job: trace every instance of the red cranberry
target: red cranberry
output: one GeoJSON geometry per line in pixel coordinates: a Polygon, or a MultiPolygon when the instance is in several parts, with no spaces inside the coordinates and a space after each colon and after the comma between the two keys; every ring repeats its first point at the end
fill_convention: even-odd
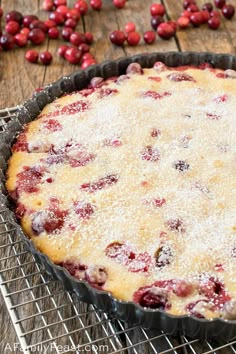
{"type": "Polygon", "coordinates": [[[67,12],[69,11],[68,7],[64,5],[61,5],[56,8],[56,12],[60,13],[64,18],[65,20],[67,12]]]}
{"type": "Polygon", "coordinates": [[[22,23],[23,17],[21,13],[17,11],[11,11],[7,13],[5,17],[6,22],[13,21],[15,21],[19,23],[20,24],[22,23]]]}
{"type": "Polygon", "coordinates": [[[173,287],[173,291],[177,296],[182,297],[186,297],[190,295],[193,291],[193,285],[191,283],[184,280],[178,280],[178,279],[174,281],[173,287]]]}
{"type": "Polygon", "coordinates": [[[174,21],[170,20],[171,21],[167,21],[166,23],[171,25],[173,28],[176,33],[177,27],[178,29],[177,23],[178,22],[174,21]]]}
{"type": "Polygon", "coordinates": [[[151,18],[151,25],[154,30],[157,30],[158,26],[162,23],[164,22],[164,20],[162,16],[155,16],[151,18]]]}
{"type": "Polygon", "coordinates": [[[29,34],[28,38],[33,44],[38,45],[44,42],[45,38],[45,34],[42,30],[38,28],[35,28],[31,30],[29,34]]]}
{"type": "Polygon", "coordinates": [[[32,50],[28,50],[25,54],[25,59],[31,63],[36,63],[38,60],[38,56],[39,56],[37,51],[30,49],[32,50]]]}
{"type": "Polygon", "coordinates": [[[207,23],[210,17],[210,13],[207,11],[201,11],[202,17],[202,23],[207,23]]]}
{"type": "Polygon", "coordinates": [[[144,41],[148,44],[151,44],[155,42],[156,38],[156,33],[152,31],[146,31],[144,34],[143,39],[144,37],[144,41]]]}
{"type": "Polygon", "coordinates": [[[56,27],[57,25],[55,21],[48,19],[49,20],[45,20],[44,23],[44,24],[47,28],[47,30],[48,30],[53,27],[56,27]]]}
{"type": "Polygon", "coordinates": [[[196,4],[196,1],[194,0],[184,0],[183,5],[184,9],[187,9],[190,5],[195,4],[196,4]]]}
{"type": "Polygon", "coordinates": [[[78,22],[80,18],[80,14],[78,10],[74,8],[70,9],[69,9],[66,14],[66,19],[72,19],[76,21],[77,22],[78,22]]]}
{"type": "Polygon", "coordinates": [[[66,28],[67,27],[71,27],[69,28],[75,29],[75,28],[77,25],[77,23],[74,19],[70,18],[66,20],[64,24],[66,28]]]}
{"type": "Polygon", "coordinates": [[[155,309],[165,310],[165,309],[169,307],[168,298],[168,291],[164,289],[153,286],[150,289],[143,293],[139,301],[139,304],[144,307],[155,309]]]}
{"type": "Polygon", "coordinates": [[[81,51],[79,49],[72,47],[70,47],[66,49],[64,56],[67,61],[72,64],[78,64],[80,62],[81,56],[81,51]]]}
{"type": "Polygon", "coordinates": [[[37,28],[41,29],[44,33],[47,33],[48,29],[47,25],[43,22],[39,20],[33,20],[30,25],[29,28],[32,29],[37,28]]]}
{"type": "Polygon", "coordinates": [[[34,233],[37,235],[41,234],[43,232],[53,233],[55,231],[62,228],[62,227],[64,223],[64,219],[66,215],[64,212],[58,210],[56,211],[50,211],[44,210],[46,211],[40,211],[33,214],[31,226],[34,233]]]}
{"type": "Polygon", "coordinates": [[[96,61],[91,59],[87,59],[89,60],[84,60],[81,66],[82,69],[85,69],[90,66],[96,64],[96,61]]]}
{"type": "Polygon", "coordinates": [[[192,12],[198,12],[199,10],[198,6],[194,4],[190,5],[187,9],[187,11],[192,12]]]}
{"type": "Polygon", "coordinates": [[[3,15],[3,10],[0,6],[0,19],[3,15]]]}
{"type": "Polygon", "coordinates": [[[91,60],[95,60],[93,56],[88,52],[86,54],[85,52],[82,56],[82,61],[91,60]]]}
{"type": "Polygon", "coordinates": [[[202,24],[203,20],[202,13],[200,12],[195,12],[191,15],[190,20],[194,27],[198,27],[202,24]]]}
{"type": "Polygon", "coordinates": [[[101,287],[106,282],[107,278],[107,273],[105,268],[104,267],[95,265],[96,266],[90,266],[85,272],[85,279],[90,283],[95,286],[97,286],[101,287]]]}
{"type": "Polygon", "coordinates": [[[23,27],[20,32],[22,34],[24,34],[28,39],[29,32],[30,32],[29,28],[25,27],[23,27]]]}
{"type": "Polygon", "coordinates": [[[220,19],[221,16],[219,11],[215,10],[213,10],[210,14],[211,17],[219,17],[220,19]]]}
{"type": "Polygon", "coordinates": [[[84,36],[85,36],[86,43],[88,44],[92,44],[93,40],[94,40],[93,35],[91,32],[85,32],[84,36]]]}
{"type": "MultiPolygon", "coordinates": [[[[118,182],[119,179],[117,175],[116,174],[112,174],[110,175],[105,176],[107,177],[103,177],[94,182],[83,183],[80,188],[85,191],[89,193],[93,193],[104,188],[110,187],[111,186],[118,182]]],[[[111,94],[111,90],[109,89],[108,89],[110,93],[107,94],[111,94]]],[[[106,91],[105,94],[106,95],[107,95],[106,91]]]]}
{"type": "Polygon", "coordinates": [[[178,28],[185,29],[189,26],[190,22],[190,19],[187,17],[180,17],[177,21],[177,25],[180,27],[178,28]]]}
{"type": "Polygon", "coordinates": [[[202,7],[202,10],[210,12],[213,10],[213,6],[212,3],[208,2],[209,3],[205,3],[202,7]]]}
{"type": "Polygon", "coordinates": [[[188,17],[190,19],[192,13],[186,10],[181,13],[181,17],[188,17]]]}
{"type": "Polygon", "coordinates": [[[154,5],[153,3],[150,7],[150,10],[151,16],[164,16],[165,14],[165,7],[161,4],[154,3],[154,5]]]}
{"type": "Polygon", "coordinates": [[[158,35],[162,38],[167,40],[174,36],[176,31],[174,29],[172,25],[166,23],[162,23],[158,26],[157,31],[158,35]]]}
{"type": "Polygon", "coordinates": [[[58,52],[58,55],[64,58],[65,53],[66,51],[69,47],[66,45],[61,45],[58,49],[57,54],[58,52]]]}
{"type": "Polygon", "coordinates": [[[20,28],[20,24],[18,22],[14,21],[9,21],[8,23],[7,21],[5,28],[6,32],[12,35],[14,35],[18,32],[20,28]]]}
{"type": "Polygon", "coordinates": [[[138,44],[140,41],[141,37],[139,33],[137,32],[129,32],[127,36],[127,42],[130,46],[134,46],[138,45],[138,44]]]}
{"type": "Polygon", "coordinates": [[[208,21],[208,26],[210,29],[217,30],[219,28],[220,24],[220,18],[216,17],[211,17],[208,21]]]}
{"type": "Polygon", "coordinates": [[[102,0],[90,0],[90,4],[92,8],[92,9],[96,10],[100,10],[102,7],[102,0]]]}
{"type": "Polygon", "coordinates": [[[123,31],[118,30],[114,30],[116,31],[111,32],[109,36],[110,41],[114,44],[120,46],[122,46],[124,43],[126,39],[126,37],[123,31]]]}
{"type": "Polygon", "coordinates": [[[73,29],[69,27],[63,27],[62,30],[61,35],[64,40],[69,41],[70,41],[70,36],[72,35],[73,31],[73,29]]]}
{"type": "Polygon", "coordinates": [[[14,43],[14,38],[11,34],[5,33],[7,34],[3,34],[0,38],[0,46],[5,50],[9,50],[13,49],[15,42],[14,43]]]}
{"type": "Polygon", "coordinates": [[[45,51],[41,53],[40,54],[39,58],[41,62],[45,65],[49,65],[51,63],[52,59],[52,55],[49,51],[45,51]]]}
{"type": "Polygon", "coordinates": [[[26,35],[22,34],[23,33],[19,33],[14,36],[15,43],[18,47],[22,47],[26,46],[28,40],[26,35]]]}
{"type": "Polygon", "coordinates": [[[113,0],[113,3],[115,7],[119,9],[124,8],[125,4],[126,4],[126,0],[113,0]]]}
{"type": "Polygon", "coordinates": [[[61,13],[55,12],[51,12],[49,15],[49,19],[54,21],[57,25],[62,25],[64,22],[64,17],[61,13]]]}
{"type": "Polygon", "coordinates": [[[133,32],[136,30],[136,27],[134,23],[132,22],[128,22],[125,26],[125,31],[126,33],[133,32]]]}
{"type": "Polygon", "coordinates": [[[62,6],[67,4],[67,0],[54,0],[54,5],[57,7],[62,6]]]}
{"type": "Polygon", "coordinates": [[[229,4],[230,5],[226,5],[222,8],[222,12],[223,16],[227,19],[231,19],[234,15],[235,13],[235,9],[233,5],[229,4]]]}
{"type": "Polygon", "coordinates": [[[214,0],[215,6],[218,8],[222,9],[225,4],[226,4],[226,0],[214,0]]]}
{"type": "Polygon", "coordinates": [[[78,47],[79,50],[83,53],[89,52],[90,51],[90,47],[85,43],[81,43],[78,47]]]}
{"type": "Polygon", "coordinates": [[[24,15],[23,22],[23,26],[29,28],[32,21],[37,20],[38,20],[38,17],[34,15],[26,15],[25,17],[24,15]]]}
{"type": "Polygon", "coordinates": [[[52,11],[54,7],[54,1],[52,0],[44,0],[42,4],[42,6],[43,10],[48,11],[52,11]]]}
{"type": "Polygon", "coordinates": [[[81,0],[77,1],[74,5],[74,9],[75,8],[79,11],[81,15],[85,15],[86,14],[88,10],[88,6],[87,2],[83,0],[81,0]]]}
{"type": "Polygon", "coordinates": [[[74,46],[78,46],[82,43],[85,43],[86,39],[85,41],[85,37],[83,33],[79,32],[73,32],[70,37],[70,40],[71,44],[76,45],[74,46]]]}
{"type": "Polygon", "coordinates": [[[49,29],[48,32],[48,37],[51,39],[55,39],[59,38],[60,33],[57,27],[53,27],[49,29]]]}

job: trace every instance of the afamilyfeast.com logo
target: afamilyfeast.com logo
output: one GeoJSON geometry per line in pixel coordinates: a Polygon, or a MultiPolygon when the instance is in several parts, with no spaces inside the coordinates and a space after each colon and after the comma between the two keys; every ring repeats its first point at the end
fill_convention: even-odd
{"type": "MultiPolygon", "coordinates": [[[[99,353],[104,354],[108,353],[109,347],[108,349],[108,345],[96,345],[92,344],[80,345],[72,346],[74,345],[59,345],[55,343],[54,343],[47,344],[43,344],[31,345],[29,349],[30,349],[30,352],[41,353],[46,354],[44,353],[64,352],[68,351],[72,352],[87,353],[99,353]]],[[[20,343],[16,343],[10,344],[11,343],[6,343],[6,344],[3,351],[5,353],[24,352],[24,349],[21,347],[20,343]]]]}

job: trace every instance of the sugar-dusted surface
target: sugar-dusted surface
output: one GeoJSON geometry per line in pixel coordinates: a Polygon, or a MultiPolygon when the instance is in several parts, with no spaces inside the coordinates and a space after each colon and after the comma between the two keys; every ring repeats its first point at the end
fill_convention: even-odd
{"type": "MultiPolygon", "coordinates": [[[[198,277],[207,282],[210,277],[219,279],[224,286],[228,297],[235,298],[236,288],[235,282],[236,260],[234,256],[236,223],[235,216],[235,121],[233,117],[236,104],[235,89],[236,83],[234,79],[217,77],[217,71],[188,68],[184,71],[145,69],[143,75],[135,74],[124,80],[110,81],[101,87],[66,96],[55,101],[44,109],[39,118],[27,127],[27,151],[18,151],[11,157],[7,186],[10,192],[17,190],[18,200],[26,209],[21,222],[25,231],[33,240],[38,248],[50,256],[56,263],[69,262],[85,264],[89,267],[97,261],[97,265],[105,268],[108,276],[103,288],[110,291],[118,298],[130,300],[137,289],[160,280],[183,279],[192,283],[193,287],[190,296],[179,296],[173,291],[169,292],[171,306],[167,311],[176,314],[185,313],[187,304],[207,298],[198,277]],[[46,210],[52,211],[52,198],[59,201],[56,207],[64,216],[60,227],[50,232],[40,232],[36,235],[31,226],[36,213],[46,210]],[[20,176],[26,165],[32,167],[37,190],[30,193],[26,191],[20,176]],[[130,253],[122,251],[119,257],[109,257],[105,250],[114,242],[123,243],[130,253]],[[170,249],[164,255],[164,266],[157,266],[161,253],[163,261],[163,249],[170,249]]],[[[199,310],[199,303],[196,312],[208,317],[218,317],[223,304],[213,311],[211,305],[199,310]]]]}

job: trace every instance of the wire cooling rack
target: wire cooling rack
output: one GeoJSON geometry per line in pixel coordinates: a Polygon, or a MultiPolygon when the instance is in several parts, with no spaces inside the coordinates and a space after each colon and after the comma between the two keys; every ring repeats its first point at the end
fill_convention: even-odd
{"type": "MultiPolygon", "coordinates": [[[[110,354],[114,353],[131,354],[162,354],[166,353],[183,354],[236,354],[236,341],[229,343],[215,343],[188,339],[183,336],[179,337],[171,337],[160,331],[148,331],[138,326],[134,327],[112,318],[96,309],[92,306],[78,301],[76,295],[65,290],[62,284],[51,277],[36,263],[34,257],[27,249],[24,243],[17,234],[9,216],[8,210],[0,202],[0,285],[3,297],[19,341],[16,352],[31,353],[99,353],[110,354]]],[[[7,128],[9,122],[17,118],[13,115],[17,108],[0,110],[0,140],[7,128]]]]}

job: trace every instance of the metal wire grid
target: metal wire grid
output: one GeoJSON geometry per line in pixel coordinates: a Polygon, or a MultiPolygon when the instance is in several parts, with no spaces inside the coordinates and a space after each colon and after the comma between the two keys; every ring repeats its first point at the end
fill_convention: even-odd
{"type": "MultiPolygon", "coordinates": [[[[78,301],[76,295],[65,290],[60,282],[47,275],[45,271],[36,263],[34,257],[27,249],[25,245],[17,234],[15,228],[10,219],[7,209],[0,202],[0,285],[3,297],[19,340],[21,351],[28,354],[36,351],[45,353],[49,352],[56,353],[99,353],[110,354],[114,353],[133,354],[145,353],[162,354],[168,353],[181,354],[236,354],[236,341],[220,345],[219,343],[201,342],[197,340],[190,340],[184,337],[174,338],[160,331],[148,331],[138,326],[134,327],[109,317],[92,306],[78,301]]],[[[17,108],[11,108],[0,111],[0,140],[7,128],[8,122],[16,119],[14,113],[17,108]]]]}

